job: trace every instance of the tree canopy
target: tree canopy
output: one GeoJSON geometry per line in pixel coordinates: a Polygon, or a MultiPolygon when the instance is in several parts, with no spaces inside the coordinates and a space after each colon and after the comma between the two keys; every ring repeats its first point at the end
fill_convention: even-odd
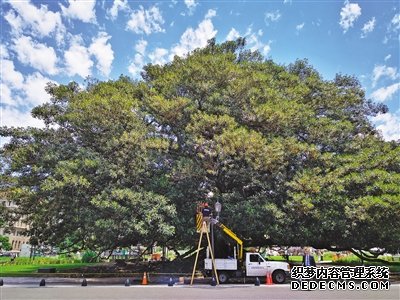
{"type": "Polygon", "coordinates": [[[386,112],[386,107],[366,99],[362,87],[356,78],[339,74],[332,80],[326,80],[305,60],[299,60],[287,66],[278,65],[271,60],[264,60],[259,53],[246,50],[244,38],[218,45],[213,39],[205,48],[195,50],[184,58],[177,57],[166,65],[146,65],[140,82],[124,77],[107,82],[89,81],[84,89],[75,84],[46,86],[52,101],[32,109],[32,115],[45,121],[46,128],[2,128],[0,134],[12,138],[1,150],[2,176],[8,180],[4,188],[8,190],[31,225],[31,234],[37,241],[56,244],[64,248],[85,247],[93,249],[103,249],[153,242],[175,246],[191,244],[195,238],[193,216],[197,202],[206,200],[208,192],[213,192],[212,202],[219,200],[223,205],[221,219],[250,245],[311,245],[319,248],[356,249],[382,248],[396,252],[400,238],[400,142],[385,142],[370,122],[369,117],[386,112]]]}

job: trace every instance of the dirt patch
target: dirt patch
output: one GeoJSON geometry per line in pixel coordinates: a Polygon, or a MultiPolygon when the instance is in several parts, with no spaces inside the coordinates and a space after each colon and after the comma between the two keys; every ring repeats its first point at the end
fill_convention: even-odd
{"type": "MultiPolygon", "coordinates": [[[[194,258],[189,258],[189,259],[169,261],[146,262],[140,261],[129,261],[117,260],[117,261],[76,268],[66,270],[62,270],[62,273],[81,273],[85,274],[98,273],[109,273],[115,274],[119,273],[123,274],[128,273],[140,273],[144,272],[165,273],[191,273],[193,268],[194,258]]],[[[197,268],[198,270],[202,267],[199,261],[197,268]]]]}

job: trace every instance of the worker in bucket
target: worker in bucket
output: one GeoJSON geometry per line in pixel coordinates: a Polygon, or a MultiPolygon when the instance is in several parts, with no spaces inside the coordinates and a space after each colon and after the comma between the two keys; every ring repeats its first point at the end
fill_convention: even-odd
{"type": "Polygon", "coordinates": [[[208,203],[204,203],[203,209],[202,210],[203,222],[209,223],[211,214],[211,209],[209,207],[208,203]]]}

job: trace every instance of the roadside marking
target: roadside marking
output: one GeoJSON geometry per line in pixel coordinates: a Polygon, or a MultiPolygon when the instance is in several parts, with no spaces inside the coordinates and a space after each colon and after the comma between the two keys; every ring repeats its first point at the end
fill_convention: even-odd
{"type": "MultiPolygon", "coordinates": [[[[0,287],[0,290],[4,288],[36,288],[40,289],[57,288],[77,288],[81,289],[94,288],[108,288],[135,289],[139,288],[143,289],[158,288],[165,288],[169,289],[178,288],[185,288],[194,289],[198,288],[215,289],[245,288],[253,288],[257,289],[261,288],[265,289],[278,288],[286,288],[290,289],[290,286],[286,284],[274,285],[270,285],[268,286],[264,285],[258,286],[254,286],[254,284],[226,284],[218,286],[213,286],[205,284],[199,285],[175,285],[171,287],[166,284],[160,285],[149,285],[145,286],[141,285],[132,285],[127,287],[122,284],[118,285],[99,285],[93,284],[86,287],[82,287],[78,284],[66,284],[62,285],[60,284],[56,284],[52,285],[47,283],[45,287],[41,287],[37,284],[6,284],[0,287]]],[[[399,287],[400,283],[392,283],[389,288],[395,287],[399,287]]]]}

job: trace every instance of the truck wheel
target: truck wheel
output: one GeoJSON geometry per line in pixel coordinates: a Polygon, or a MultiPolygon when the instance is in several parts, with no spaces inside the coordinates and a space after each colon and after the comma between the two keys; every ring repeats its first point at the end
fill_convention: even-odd
{"type": "Polygon", "coordinates": [[[274,271],[272,275],[273,282],[277,284],[281,284],[285,282],[286,278],[285,272],[281,270],[276,270],[278,271],[274,271]]]}
{"type": "Polygon", "coordinates": [[[224,284],[228,282],[229,281],[229,277],[227,273],[223,272],[220,272],[218,275],[219,283],[224,284]]]}

